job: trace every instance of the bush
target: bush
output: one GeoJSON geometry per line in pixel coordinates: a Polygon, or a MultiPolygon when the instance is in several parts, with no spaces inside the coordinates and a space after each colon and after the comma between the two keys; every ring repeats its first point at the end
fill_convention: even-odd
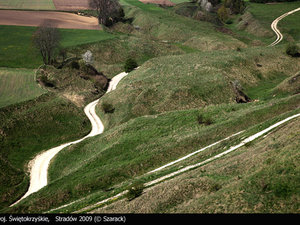
{"type": "Polygon", "coordinates": [[[138,197],[143,193],[144,187],[143,183],[136,183],[132,185],[127,189],[128,191],[128,193],[126,195],[127,199],[130,201],[138,197]]]}
{"type": "Polygon", "coordinates": [[[112,104],[108,103],[103,103],[102,106],[102,111],[105,113],[113,113],[115,109],[112,104]]]}
{"type": "Polygon", "coordinates": [[[125,72],[128,72],[126,73],[130,72],[138,66],[137,62],[133,59],[131,58],[130,58],[126,60],[124,67],[125,72]]]}
{"type": "Polygon", "coordinates": [[[213,124],[214,121],[209,117],[206,117],[200,114],[200,115],[197,116],[197,120],[200,125],[203,124],[208,126],[209,125],[213,124]]]}
{"type": "Polygon", "coordinates": [[[299,57],[300,55],[300,51],[299,47],[295,44],[289,44],[286,49],[286,53],[291,56],[294,57],[299,57]]]}
{"type": "Polygon", "coordinates": [[[243,13],[246,7],[245,2],[242,0],[225,0],[224,5],[225,7],[230,9],[231,14],[239,14],[243,13]]]}
{"type": "Polygon", "coordinates": [[[227,10],[223,4],[218,10],[217,13],[219,19],[223,22],[227,21],[229,18],[229,14],[227,10]]]}
{"type": "Polygon", "coordinates": [[[71,63],[71,67],[72,69],[76,69],[79,70],[80,69],[80,65],[79,65],[78,61],[72,61],[71,63]]]}

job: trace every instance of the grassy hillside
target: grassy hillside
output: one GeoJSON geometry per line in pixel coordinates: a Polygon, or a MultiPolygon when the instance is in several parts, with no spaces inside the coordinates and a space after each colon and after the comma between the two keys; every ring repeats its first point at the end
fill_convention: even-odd
{"type": "MultiPolygon", "coordinates": [[[[271,29],[270,25],[274,19],[278,17],[287,12],[297,8],[300,7],[300,1],[295,1],[297,2],[289,2],[273,4],[265,4],[251,3],[249,8],[249,12],[252,13],[255,18],[266,28],[271,29]]],[[[285,37],[286,40],[291,40],[291,36],[295,41],[300,41],[300,37],[299,35],[300,31],[299,28],[300,13],[299,11],[285,18],[278,23],[278,27],[285,37]]]]}
{"type": "Polygon", "coordinates": [[[179,176],[146,190],[141,196],[131,201],[126,199],[112,204],[107,207],[94,210],[94,213],[298,213],[299,191],[299,154],[297,150],[299,146],[300,119],[296,119],[275,130],[265,138],[256,141],[247,147],[243,147],[235,152],[221,159],[179,176]]]}
{"type": "MultiPolygon", "coordinates": [[[[22,204],[12,209],[11,212],[33,212],[46,210],[88,195],[88,202],[98,201],[113,193],[128,187],[129,182],[148,171],[180,157],[232,134],[247,128],[247,135],[256,132],[288,115],[277,116],[285,112],[292,111],[288,114],[298,112],[299,95],[279,100],[275,99],[270,102],[266,102],[243,104],[227,104],[196,109],[170,112],[157,115],[140,117],[108,130],[102,135],[89,139],[58,154],[51,165],[49,173],[50,181],[49,186],[25,200],[22,204]],[[211,125],[198,124],[198,115],[211,119],[211,125]]],[[[225,150],[226,143],[220,147],[197,154],[197,160],[203,160],[225,150]]],[[[74,207],[81,207],[82,203],[74,207]]]]}
{"type": "MultiPolygon", "coordinates": [[[[136,71],[132,72],[122,80],[117,90],[104,96],[99,103],[97,108],[98,112],[104,120],[105,126],[108,128],[118,125],[131,119],[144,115],[155,114],[175,110],[189,109],[202,107],[213,104],[227,103],[231,103],[235,102],[236,94],[233,87],[232,82],[237,83],[246,90],[249,87],[257,85],[260,83],[278,85],[285,77],[294,75],[299,69],[299,60],[290,58],[284,54],[283,49],[279,47],[270,49],[263,48],[245,49],[241,51],[213,51],[205,53],[196,53],[177,56],[169,56],[156,58],[147,62],[136,71]],[[113,105],[115,109],[114,114],[103,114],[100,107],[104,103],[109,103],[113,105]]],[[[265,87],[260,86],[263,90],[257,95],[251,93],[258,91],[248,91],[252,100],[257,99],[258,95],[264,94],[265,87]]]]}
{"type": "Polygon", "coordinates": [[[35,81],[35,70],[23,69],[0,68],[0,108],[12,104],[17,103],[38,97],[40,95],[47,92],[40,87],[35,81]]]}
{"type": "Polygon", "coordinates": [[[1,171],[0,175],[1,187],[0,195],[1,201],[0,208],[7,206],[17,200],[26,190],[28,183],[27,164],[36,154],[42,151],[76,139],[82,137],[90,131],[90,124],[84,113],[82,108],[78,108],[68,100],[49,93],[41,96],[33,100],[1,108],[0,111],[0,149],[1,171]]]}
{"type": "MultiPolygon", "coordinates": [[[[1,108],[0,148],[1,172],[0,211],[7,213],[40,213],[73,202],[73,203],[53,212],[73,212],[126,190],[137,181],[145,183],[191,164],[201,162],[224,151],[249,136],[289,116],[300,112],[300,100],[298,80],[300,60],[286,55],[284,45],[264,47],[275,36],[269,35],[259,37],[248,29],[237,29],[240,16],[235,17],[233,24],[217,27],[211,23],[196,20],[175,14],[172,9],[142,3],[136,0],[123,0],[127,22],[118,24],[104,31],[63,30],[63,46],[68,47],[68,56],[79,56],[89,49],[93,52],[95,68],[111,77],[122,70],[125,60],[131,56],[141,66],[127,75],[119,84],[116,90],[103,96],[95,109],[104,122],[105,130],[103,134],[89,138],[80,143],[68,147],[55,156],[49,168],[49,185],[25,199],[13,208],[6,208],[24,193],[28,184],[27,163],[40,151],[83,136],[89,131],[90,125],[82,110],[83,103],[87,102],[94,87],[87,79],[83,81],[77,68],[50,69],[46,72],[49,79],[56,82],[57,89],[32,100],[1,108]],[[151,175],[145,173],[240,131],[244,132],[190,158],[151,175]],[[236,104],[243,93],[249,96],[251,101],[244,104],[236,104]],[[104,103],[111,104],[114,109],[112,113],[103,113],[102,108],[104,103]],[[89,97],[76,106],[77,95],[89,97]],[[253,47],[255,41],[260,41],[260,47],[253,47]]],[[[163,213],[186,212],[230,213],[235,212],[283,212],[296,213],[299,196],[299,172],[297,165],[299,142],[299,119],[296,119],[224,157],[218,160],[146,190],[139,198],[130,202],[124,200],[93,212],[140,212],[163,213]]],[[[16,33],[16,39],[11,41],[5,36],[2,49],[8,50],[9,43],[16,47],[23,34],[17,35],[21,30],[27,38],[20,50],[21,55],[15,57],[12,51],[0,54],[0,62],[9,67],[33,68],[41,62],[34,57],[22,63],[20,58],[34,49],[27,50],[34,28],[2,27],[16,33]]],[[[254,22],[264,20],[256,24],[262,31],[269,30],[269,25],[278,13],[268,11],[270,5],[263,5],[266,10],[261,10],[254,4],[250,4],[249,12],[254,22]]],[[[297,40],[296,20],[292,20],[285,32],[297,40]]],[[[283,3],[283,8],[288,9],[290,3],[283,3]]]]}

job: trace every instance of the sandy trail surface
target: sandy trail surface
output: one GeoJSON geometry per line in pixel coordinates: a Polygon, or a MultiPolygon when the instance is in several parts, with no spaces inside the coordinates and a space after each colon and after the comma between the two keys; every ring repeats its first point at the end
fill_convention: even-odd
{"type": "Polygon", "coordinates": [[[8,25],[31,26],[39,26],[45,21],[50,24],[58,28],[79,29],[99,30],[101,29],[98,23],[98,19],[95,17],[89,17],[77,15],[73,13],[62,12],[48,11],[30,11],[8,10],[0,10],[0,25],[8,25]]]}
{"type": "MultiPolygon", "coordinates": [[[[104,129],[104,126],[102,122],[95,112],[95,108],[100,99],[98,99],[88,104],[84,109],[84,112],[91,122],[92,128],[91,132],[86,136],[78,140],[72,142],[66,143],[43,152],[35,157],[33,160],[29,162],[30,176],[30,185],[28,190],[23,197],[13,204],[11,206],[15,205],[28,196],[33,193],[38,191],[47,185],[48,172],[48,168],[51,160],[55,155],[66,147],[80,142],[87,138],[103,133],[104,129]]],[[[108,89],[106,93],[110,92],[116,89],[117,85],[121,80],[129,73],[123,72],[113,77],[111,81],[110,81],[108,89]]]]}
{"type": "Polygon", "coordinates": [[[279,29],[277,28],[278,22],[287,16],[294,13],[298,11],[300,11],[300,7],[296,9],[295,9],[284,14],[274,20],[271,25],[272,30],[274,31],[277,37],[275,41],[268,46],[274,46],[278,44],[278,43],[282,41],[283,37],[283,36],[279,29]]]}

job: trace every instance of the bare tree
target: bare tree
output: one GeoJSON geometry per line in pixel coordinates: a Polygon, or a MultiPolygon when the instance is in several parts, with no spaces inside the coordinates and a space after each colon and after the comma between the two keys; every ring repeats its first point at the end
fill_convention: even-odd
{"type": "Polygon", "coordinates": [[[46,21],[41,25],[39,26],[33,35],[33,41],[34,45],[38,48],[42,56],[43,60],[43,62],[47,65],[52,64],[56,50],[59,46],[60,36],[59,32],[57,28],[50,26],[46,21]]]}
{"type": "Polygon", "coordinates": [[[124,16],[124,12],[121,6],[118,1],[119,0],[89,0],[89,6],[97,11],[99,24],[102,24],[106,26],[110,26],[114,23],[120,21],[124,16]]]}

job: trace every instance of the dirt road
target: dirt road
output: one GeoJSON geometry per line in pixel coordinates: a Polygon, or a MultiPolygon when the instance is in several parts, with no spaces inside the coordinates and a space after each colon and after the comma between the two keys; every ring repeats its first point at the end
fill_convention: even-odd
{"type": "Polygon", "coordinates": [[[274,46],[278,44],[278,43],[282,41],[283,37],[282,33],[281,33],[277,27],[278,22],[287,16],[296,12],[300,10],[300,6],[299,8],[295,9],[284,14],[274,20],[271,25],[272,30],[274,31],[277,37],[275,41],[268,46],[274,46]]]}
{"type": "MultiPolygon", "coordinates": [[[[48,169],[51,159],[59,152],[66,147],[80,142],[89,137],[95,136],[104,132],[104,126],[102,122],[95,112],[95,108],[100,99],[97,99],[86,106],[84,110],[85,113],[91,122],[92,128],[91,132],[86,136],[78,140],[60,145],[60,146],[50,149],[38,155],[29,163],[30,173],[30,185],[28,190],[22,198],[10,206],[15,205],[23,199],[47,185],[48,169]]],[[[113,77],[111,81],[110,81],[108,89],[106,93],[115,90],[118,84],[128,73],[123,72],[113,77]]]]}

